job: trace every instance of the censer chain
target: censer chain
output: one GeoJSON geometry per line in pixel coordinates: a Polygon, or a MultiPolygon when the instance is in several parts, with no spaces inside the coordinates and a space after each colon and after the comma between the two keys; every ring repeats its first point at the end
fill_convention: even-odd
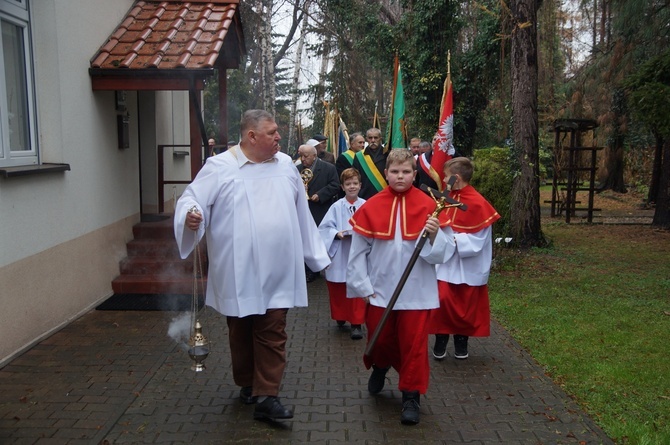
{"type": "Polygon", "coordinates": [[[191,338],[194,338],[197,319],[199,294],[199,281],[202,280],[202,263],[200,245],[201,244],[197,243],[193,253],[193,281],[192,294],[191,309],[190,332],[191,338]]]}

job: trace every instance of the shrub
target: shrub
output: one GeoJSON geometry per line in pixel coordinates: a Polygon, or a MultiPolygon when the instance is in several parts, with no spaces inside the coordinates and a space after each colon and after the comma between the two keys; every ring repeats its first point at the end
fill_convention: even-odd
{"type": "Polygon", "coordinates": [[[477,149],[473,152],[474,173],[471,183],[493,206],[501,216],[500,220],[494,224],[493,229],[494,235],[505,236],[508,232],[508,228],[510,217],[510,208],[512,184],[513,180],[510,167],[509,154],[509,148],[493,147],[489,148],[477,149]]]}

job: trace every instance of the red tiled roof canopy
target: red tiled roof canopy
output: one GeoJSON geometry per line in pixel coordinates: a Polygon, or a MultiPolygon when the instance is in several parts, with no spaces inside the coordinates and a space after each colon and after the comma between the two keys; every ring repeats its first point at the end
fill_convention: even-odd
{"type": "Polygon", "coordinates": [[[214,68],[237,68],[241,55],[244,51],[241,25],[238,10],[239,0],[192,0],[188,2],[166,0],[162,1],[137,1],[105,43],[92,58],[89,71],[93,81],[93,89],[182,89],[176,87],[176,79],[202,78],[212,74],[214,68]],[[154,83],[158,79],[173,79],[160,87],[154,83]],[[122,78],[130,85],[120,88],[118,83],[122,78]]]}

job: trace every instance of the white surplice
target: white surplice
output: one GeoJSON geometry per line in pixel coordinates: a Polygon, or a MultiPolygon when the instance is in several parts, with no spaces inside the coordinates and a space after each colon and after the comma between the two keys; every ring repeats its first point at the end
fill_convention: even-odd
{"type": "MultiPolygon", "coordinates": [[[[371,305],[386,308],[411,257],[419,240],[403,240],[399,226],[400,220],[398,213],[396,220],[395,240],[383,240],[366,237],[357,233],[353,235],[347,270],[347,297],[376,295],[368,301],[371,305]]],[[[394,310],[433,309],[439,307],[436,271],[435,265],[446,262],[452,255],[455,248],[453,232],[449,226],[438,230],[434,243],[426,241],[414,266],[394,306],[394,310]]]]}
{"type": "Polygon", "coordinates": [[[479,286],[487,284],[489,276],[492,259],[492,226],[489,226],[478,232],[474,233],[463,233],[455,232],[454,236],[456,241],[456,251],[453,256],[443,264],[438,265],[437,270],[437,274],[438,280],[448,282],[454,284],[466,284],[472,286],[479,286]]]}
{"type": "Polygon", "coordinates": [[[181,257],[186,258],[205,233],[209,262],[206,304],[226,316],[242,317],[254,314],[264,314],[267,309],[299,307],[307,306],[307,292],[304,264],[316,271],[324,269],[331,262],[309,210],[302,180],[290,157],[282,153],[276,153],[272,159],[262,163],[253,163],[246,158],[240,147],[236,146],[221,154],[209,158],[192,183],[188,186],[176,204],[174,230],[181,257]],[[185,227],[185,218],[188,210],[194,206],[203,214],[204,222],[196,233],[185,227]]]}
{"type": "Polygon", "coordinates": [[[337,233],[343,231],[351,231],[352,227],[349,221],[352,215],[366,200],[359,198],[353,203],[349,203],[345,197],[338,200],[331,206],[321,222],[318,228],[331,260],[331,265],[326,268],[325,273],[327,281],[342,283],[346,281],[346,273],[347,263],[351,242],[351,236],[347,236],[342,239],[336,237],[337,233]]]}

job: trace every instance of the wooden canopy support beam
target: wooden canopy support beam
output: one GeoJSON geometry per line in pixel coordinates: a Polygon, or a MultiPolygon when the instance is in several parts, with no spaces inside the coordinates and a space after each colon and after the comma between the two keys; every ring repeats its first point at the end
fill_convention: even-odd
{"type": "Polygon", "coordinates": [[[227,71],[225,68],[219,67],[218,72],[218,78],[219,94],[218,98],[219,114],[219,144],[227,144],[229,140],[228,127],[227,89],[227,71]]]}

